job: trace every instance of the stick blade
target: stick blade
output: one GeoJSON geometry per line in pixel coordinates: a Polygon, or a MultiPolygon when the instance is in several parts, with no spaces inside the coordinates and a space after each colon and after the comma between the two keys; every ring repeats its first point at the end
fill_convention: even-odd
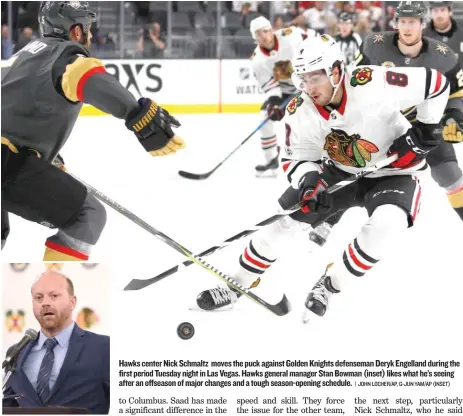
{"type": "Polygon", "coordinates": [[[124,289],[124,291],[135,290],[139,290],[144,288],[152,284],[153,282],[151,281],[152,279],[143,280],[139,279],[132,279],[127,285],[124,289]]]}
{"type": "Polygon", "coordinates": [[[193,180],[203,180],[208,178],[211,174],[211,172],[202,174],[197,174],[181,170],[177,172],[181,177],[193,180]]]}
{"type": "Polygon", "coordinates": [[[260,304],[273,313],[278,316],[284,316],[288,314],[292,309],[291,304],[286,295],[284,293],[281,300],[276,304],[271,304],[262,299],[258,297],[252,292],[249,291],[244,294],[248,297],[260,304]]]}
{"type": "Polygon", "coordinates": [[[271,310],[278,316],[283,316],[288,314],[291,310],[291,305],[288,299],[285,294],[284,294],[281,300],[278,304],[272,306],[271,310]]]}

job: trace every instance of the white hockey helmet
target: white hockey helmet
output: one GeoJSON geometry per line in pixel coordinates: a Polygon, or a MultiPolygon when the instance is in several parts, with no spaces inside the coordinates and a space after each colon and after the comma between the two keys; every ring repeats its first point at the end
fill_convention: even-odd
{"type": "Polygon", "coordinates": [[[256,33],[258,30],[265,29],[272,29],[272,26],[269,20],[263,16],[259,16],[251,21],[250,24],[250,31],[254,40],[256,40],[256,33]]]}
{"type": "Polygon", "coordinates": [[[339,84],[335,85],[333,81],[332,72],[333,64],[338,61],[340,62],[342,74],[344,77],[344,56],[337,42],[330,35],[322,34],[321,36],[315,37],[310,37],[301,42],[298,47],[298,51],[295,55],[292,61],[293,72],[292,76],[292,80],[297,89],[303,90],[303,81],[302,77],[303,74],[319,70],[324,70],[329,78],[332,85],[336,88],[339,84]]]}

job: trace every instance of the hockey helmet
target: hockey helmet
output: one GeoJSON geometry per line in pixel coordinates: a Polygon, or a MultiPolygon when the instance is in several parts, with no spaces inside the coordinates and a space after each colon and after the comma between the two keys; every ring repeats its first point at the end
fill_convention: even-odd
{"type": "Polygon", "coordinates": [[[434,7],[448,7],[450,11],[452,7],[452,2],[450,1],[429,1],[431,10],[434,7]]]}
{"type": "Polygon", "coordinates": [[[39,18],[38,16],[40,31],[43,36],[52,36],[67,39],[73,26],[77,25],[81,25],[85,35],[87,34],[92,23],[96,21],[96,13],[89,8],[88,2],[74,1],[47,1],[40,4],[39,18]]]}
{"type": "Polygon", "coordinates": [[[412,17],[419,18],[423,20],[426,19],[427,13],[427,7],[423,1],[401,1],[396,9],[395,14],[395,18],[396,20],[403,17],[412,17]]]}
{"type": "Polygon", "coordinates": [[[272,26],[269,20],[263,16],[259,16],[251,21],[250,24],[250,31],[252,36],[255,41],[256,39],[256,33],[258,30],[265,29],[272,29],[272,26]]]}
{"type": "Polygon", "coordinates": [[[303,90],[303,74],[319,70],[324,70],[329,78],[332,85],[336,87],[333,80],[333,65],[339,61],[342,73],[344,76],[344,56],[337,42],[330,35],[322,34],[321,36],[308,38],[301,42],[298,47],[298,51],[292,61],[293,72],[292,76],[292,80],[297,89],[303,90]]]}
{"type": "Polygon", "coordinates": [[[355,14],[346,12],[342,12],[339,16],[339,22],[348,23],[355,23],[355,14]]]}

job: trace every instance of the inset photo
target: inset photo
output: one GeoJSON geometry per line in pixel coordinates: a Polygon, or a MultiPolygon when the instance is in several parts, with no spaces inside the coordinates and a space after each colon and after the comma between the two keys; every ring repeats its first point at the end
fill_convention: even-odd
{"type": "Polygon", "coordinates": [[[14,408],[29,408],[33,414],[35,409],[48,407],[51,413],[70,414],[109,414],[110,400],[110,267],[104,264],[74,263],[5,263],[2,270],[4,327],[3,332],[3,414],[15,413],[14,408]]]}

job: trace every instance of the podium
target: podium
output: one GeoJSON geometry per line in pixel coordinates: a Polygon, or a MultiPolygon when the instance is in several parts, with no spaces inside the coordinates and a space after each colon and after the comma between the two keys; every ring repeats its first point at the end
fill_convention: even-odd
{"type": "Polygon", "coordinates": [[[30,415],[52,415],[75,414],[92,414],[88,409],[82,408],[63,407],[55,406],[51,406],[49,407],[28,408],[16,407],[3,407],[2,410],[3,414],[17,415],[21,415],[25,414],[30,415]]]}

